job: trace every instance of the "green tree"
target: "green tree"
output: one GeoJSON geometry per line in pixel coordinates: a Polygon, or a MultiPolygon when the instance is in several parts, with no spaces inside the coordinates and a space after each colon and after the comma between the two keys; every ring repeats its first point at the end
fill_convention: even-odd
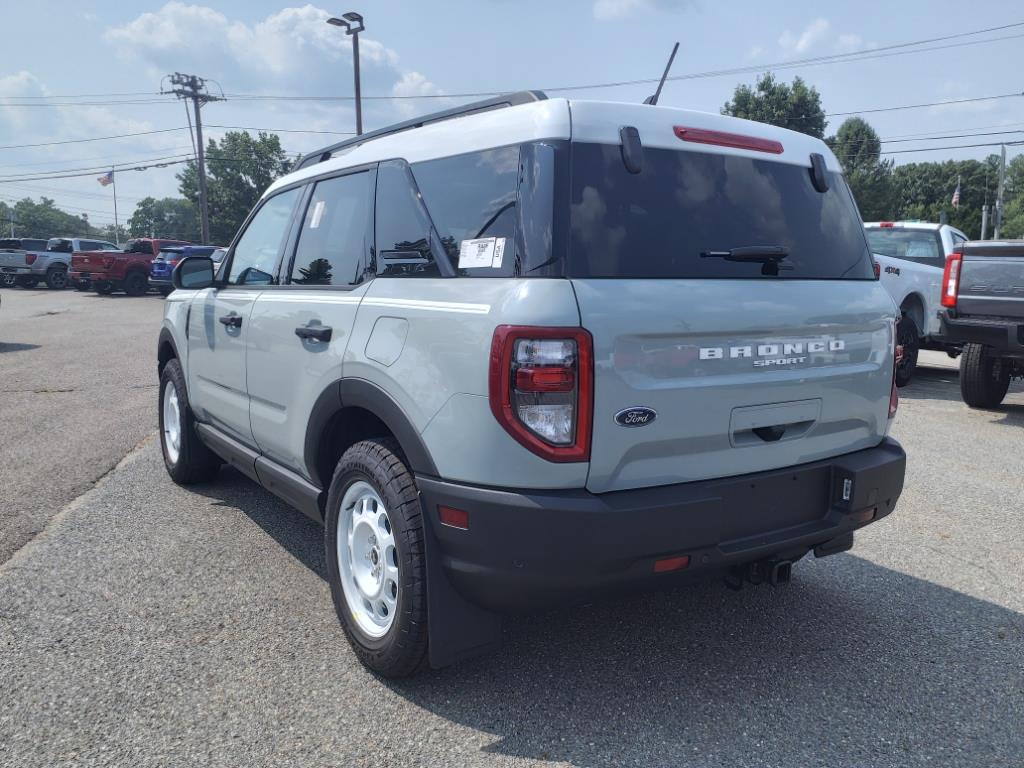
{"type": "Polygon", "coordinates": [[[186,240],[198,242],[200,236],[198,218],[196,207],[188,200],[183,198],[168,198],[156,199],[152,197],[146,197],[138,203],[128,223],[128,230],[131,237],[152,236],[186,240]]]}
{"type": "Polygon", "coordinates": [[[809,86],[799,77],[794,78],[792,85],[777,81],[774,75],[770,72],[763,75],[753,87],[742,83],[736,87],[731,101],[725,103],[721,110],[722,114],[763,122],[807,134],[819,138],[823,138],[827,122],[818,91],[813,87],[809,86]]]}
{"type": "Polygon", "coordinates": [[[892,181],[893,161],[881,159],[881,141],[876,131],[861,117],[850,117],[841,124],[835,135],[825,139],[843,166],[847,180],[864,220],[871,221],[888,218],[893,215],[893,185],[892,181]]]}
{"type": "Polygon", "coordinates": [[[997,176],[998,158],[990,155],[985,161],[970,160],[921,163],[912,163],[895,167],[892,174],[894,219],[919,219],[925,221],[938,222],[944,214],[949,223],[965,232],[971,238],[980,238],[981,208],[986,199],[991,203],[994,199],[997,176]],[[959,208],[953,208],[951,199],[959,181],[961,189],[959,208]]]}
{"type": "Polygon", "coordinates": [[[13,212],[15,235],[19,237],[46,238],[57,236],[98,236],[100,231],[91,225],[86,214],[75,215],[57,208],[53,200],[42,196],[38,203],[28,197],[16,202],[13,206],[5,206],[3,227],[5,234],[9,233],[11,215],[13,212]]]}
{"type": "MultiPolygon", "coordinates": [[[[261,132],[255,137],[244,131],[229,131],[218,141],[211,139],[207,146],[207,184],[211,242],[225,245],[230,242],[250,211],[270,184],[289,169],[289,163],[277,135],[261,132]]],[[[198,176],[195,163],[191,162],[177,175],[181,195],[198,209],[198,176]]]]}

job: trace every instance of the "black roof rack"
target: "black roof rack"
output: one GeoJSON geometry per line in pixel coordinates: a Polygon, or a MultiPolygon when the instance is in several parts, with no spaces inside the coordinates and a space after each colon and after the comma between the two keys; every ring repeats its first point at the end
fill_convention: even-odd
{"type": "Polygon", "coordinates": [[[330,159],[334,153],[341,149],[357,146],[368,141],[407,130],[418,128],[428,124],[439,122],[471,114],[509,107],[547,99],[547,95],[537,89],[506,94],[418,117],[360,135],[350,139],[330,145],[300,158],[292,170],[297,170],[330,159]]]}

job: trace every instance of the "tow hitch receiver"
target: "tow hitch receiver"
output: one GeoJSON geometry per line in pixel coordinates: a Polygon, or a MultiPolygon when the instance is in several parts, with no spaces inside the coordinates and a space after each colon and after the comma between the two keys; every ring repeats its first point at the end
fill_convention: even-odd
{"type": "Polygon", "coordinates": [[[789,560],[774,560],[768,559],[733,567],[725,577],[725,585],[735,590],[741,590],[745,582],[756,586],[765,583],[775,586],[790,583],[793,563],[789,560]]]}

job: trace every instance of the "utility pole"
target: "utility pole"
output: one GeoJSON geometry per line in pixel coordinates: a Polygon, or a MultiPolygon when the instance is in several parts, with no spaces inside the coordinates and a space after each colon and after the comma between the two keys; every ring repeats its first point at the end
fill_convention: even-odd
{"type": "Polygon", "coordinates": [[[1001,155],[998,182],[997,195],[995,206],[993,239],[1000,240],[1003,212],[1003,207],[1005,183],[1006,149],[1004,144],[1001,148],[1001,155]]]}
{"type": "Polygon", "coordinates": [[[221,97],[213,96],[206,91],[205,80],[199,76],[176,73],[169,76],[173,88],[166,92],[173,93],[180,99],[188,99],[192,101],[195,115],[196,143],[201,232],[201,239],[205,245],[210,241],[205,158],[205,151],[202,132],[201,108],[206,102],[225,100],[221,97]]]}

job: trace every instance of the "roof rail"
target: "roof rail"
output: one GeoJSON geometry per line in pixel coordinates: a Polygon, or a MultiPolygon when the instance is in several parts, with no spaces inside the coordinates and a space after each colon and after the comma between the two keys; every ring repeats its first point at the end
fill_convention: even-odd
{"type": "Polygon", "coordinates": [[[334,153],[341,149],[359,146],[363,143],[385,136],[421,127],[428,124],[439,122],[471,114],[510,107],[547,99],[546,94],[536,89],[505,94],[415,118],[360,135],[350,139],[330,145],[301,157],[291,170],[297,170],[330,159],[334,153]]]}

